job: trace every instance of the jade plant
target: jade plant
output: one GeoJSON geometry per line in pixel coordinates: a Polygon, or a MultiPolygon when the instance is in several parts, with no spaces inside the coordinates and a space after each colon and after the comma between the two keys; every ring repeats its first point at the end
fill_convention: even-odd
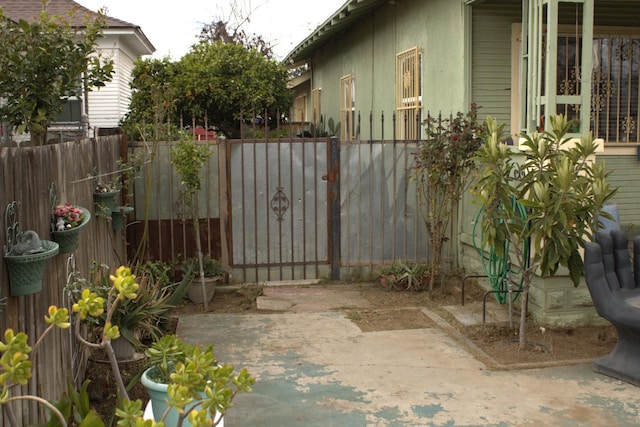
{"type": "MultiPolygon", "coordinates": [[[[95,411],[89,408],[85,382],[79,392],[69,387],[69,395],[64,395],[55,403],[35,395],[11,395],[16,385],[26,385],[30,381],[37,348],[46,336],[55,328],[67,329],[73,324],[76,335],[84,345],[105,350],[117,384],[119,403],[116,412],[118,426],[164,427],[164,422],[143,419],[142,400],[130,401],[111,343],[120,337],[119,326],[111,323],[113,314],[120,303],[136,299],[139,286],[129,267],[120,266],[110,277],[114,299],[107,300],[88,289],[83,290],[80,297],[71,309],[76,315],[70,318],[68,309],[51,306],[45,319],[48,326],[33,346],[29,346],[29,337],[23,332],[15,333],[11,328],[4,331],[4,341],[0,341],[0,403],[13,426],[17,425],[9,403],[18,400],[33,400],[46,407],[58,422],[49,422],[59,426],[78,425],[94,427],[103,427],[104,424],[95,411]],[[80,337],[81,326],[90,319],[100,317],[105,313],[106,317],[103,329],[95,343],[80,337]],[[76,407],[72,415],[70,399],[76,407]]],[[[174,338],[157,341],[164,343],[171,339],[186,356],[175,364],[175,371],[170,376],[171,404],[188,417],[193,427],[212,426],[212,421],[207,414],[209,410],[225,413],[236,393],[251,391],[251,386],[255,381],[244,368],[236,377],[233,366],[219,365],[215,362],[210,347],[203,348],[187,345],[174,338]],[[195,400],[202,404],[198,411],[184,411],[195,400]],[[203,384],[205,392],[201,392],[203,384]]],[[[160,343],[153,348],[162,348],[160,343]]]]}
{"type": "Polygon", "coordinates": [[[188,420],[192,426],[204,426],[217,425],[230,407],[237,393],[250,392],[255,380],[244,367],[235,377],[233,365],[219,364],[214,357],[212,344],[203,347],[186,343],[174,335],[166,335],[151,345],[145,352],[149,366],[143,377],[143,385],[148,380],[155,383],[167,385],[167,393],[166,402],[168,406],[161,416],[161,421],[165,422],[174,407],[177,412],[177,425],[181,426],[184,420],[188,420]]]}

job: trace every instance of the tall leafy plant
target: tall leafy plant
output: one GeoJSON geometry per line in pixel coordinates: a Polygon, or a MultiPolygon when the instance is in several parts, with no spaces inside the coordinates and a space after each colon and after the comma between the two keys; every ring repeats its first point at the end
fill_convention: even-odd
{"type": "Polygon", "coordinates": [[[103,37],[102,29],[105,25],[105,15],[101,12],[93,20],[87,17],[85,27],[80,34],[67,20],[57,15],[50,15],[44,10],[45,4],[43,0],[43,10],[36,22],[28,22],[22,19],[16,23],[0,12],[0,64],[0,97],[5,100],[0,112],[17,132],[29,131],[32,141],[39,145],[46,143],[48,125],[53,121],[62,110],[69,96],[78,96],[94,87],[101,87],[112,78],[113,62],[97,54],[97,41],[103,37]]]}
{"type": "Polygon", "coordinates": [[[483,143],[474,159],[478,165],[478,182],[472,193],[484,212],[481,221],[484,247],[493,247],[499,256],[512,258],[522,274],[523,281],[521,297],[522,308],[519,329],[519,346],[524,349],[526,341],[526,318],[529,289],[537,271],[541,276],[554,275],[561,265],[567,267],[572,281],[577,287],[583,270],[583,263],[579,250],[585,239],[589,239],[598,226],[598,213],[615,192],[608,184],[603,162],[593,163],[591,159],[597,148],[591,134],[577,141],[567,136],[573,124],[562,115],[550,117],[551,131],[536,132],[531,135],[523,134],[524,160],[518,164],[510,147],[504,144],[503,125],[498,125],[491,116],[487,120],[483,143]],[[526,258],[525,246],[530,239],[533,245],[531,259],[526,258]],[[527,209],[526,217],[520,214],[515,202],[519,203],[527,209]],[[503,253],[508,245],[511,249],[509,254],[503,253]]]}
{"type": "Polygon", "coordinates": [[[201,189],[201,175],[202,169],[207,163],[212,153],[208,144],[197,144],[189,134],[182,134],[179,141],[171,150],[171,160],[181,178],[182,194],[186,207],[190,210],[194,229],[199,269],[199,275],[202,288],[202,295],[204,295],[204,305],[205,311],[209,309],[206,296],[205,277],[203,263],[203,256],[200,238],[199,215],[199,192],[201,189]]]}
{"type": "Polygon", "coordinates": [[[421,212],[429,237],[429,259],[431,266],[431,278],[429,288],[431,292],[435,278],[442,275],[441,267],[443,246],[447,239],[447,231],[462,194],[467,186],[467,180],[474,166],[472,159],[481,141],[482,126],[477,122],[477,106],[472,104],[469,113],[458,112],[455,117],[447,118],[429,116],[424,122],[426,138],[419,142],[412,171],[412,179],[416,180],[421,212]]]}

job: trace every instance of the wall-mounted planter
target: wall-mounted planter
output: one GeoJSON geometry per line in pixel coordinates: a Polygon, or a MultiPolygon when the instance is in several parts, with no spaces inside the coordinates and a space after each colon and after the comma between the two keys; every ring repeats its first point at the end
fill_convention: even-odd
{"type": "Polygon", "coordinates": [[[134,210],[134,208],[129,206],[120,206],[111,212],[112,218],[112,229],[115,231],[120,230],[124,230],[126,226],[126,222],[127,215],[131,214],[134,210]]]}
{"type": "Polygon", "coordinates": [[[58,231],[52,231],[51,233],[54,241],[59,244],[59,253],[71,253],[78,247],[79,241],[79,233],[90,221],[91,215],[88,209],[82,207],[78,207],[83,211],[84,218],[80,224],[74,228],[58,231]]]}
{"type": "Polygon", "coordinates": [[[6,254],[4,258],[8,268],[10,285],[10,291],[12,296],[28,295],[42,291],[42,279],[47,260],[58,254],[59,250],[59,246],[56,242],[45,240],[41,240],[43,251],[35,253],[18,255],[12,255],[6,254]]]}
{"type": "Polygon", "coordinates": [[[120,191],[118,191],[99,193],[94,193],[94,201],[96,212],[103,212],[107,210],[110,212],[113,212],[117,210],[117,205],[116,198],[120,191]]]}

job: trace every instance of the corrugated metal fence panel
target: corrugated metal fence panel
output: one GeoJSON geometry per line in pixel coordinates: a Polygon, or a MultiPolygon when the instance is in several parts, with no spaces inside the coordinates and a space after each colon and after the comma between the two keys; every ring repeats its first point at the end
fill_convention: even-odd
{"type": "MultiPolygon", "coordinates": [[[[180,199],[180,179],[171,162],[171,148],[178,142],[159,142],[151,146],[140,143],[131,144],[130,149],[134,155],[148,159],[135,183],[135,220],[128,228],[128,237],[131,249],[135,249],[143,238],[144,220],[148,219],[148,228],[145,258],[170,262],[178,261],[195,254],[195,241],[190,213],[180,199]],[[147,206],[147,191],[149,194],[147,206]]],[[[211,151],[209,161],[201,172],[202,190],[198,193],[201,240],[203,251],[216,258],[220,258],[219,215],[219,192],[218,145],[217,141],[198,141],[197,144],[209,144],[211,151]]]]}
{"type": "MultiPolygon", "coordinates": [[[[6,298],[6,304],[0,308],[0,330],[11,329],[28,333],[31,345],[47,327],[44,317],[50,305],[67,306],[63,293],[69,266],[75,263],[75,267],[86,276],[93,259],[115,267],[118,262],[118,245],[114,245],[123,235],[119,232],[113,232],[108,222],[95,216],[93,201],[93,179],[87,179],[95,167],[99,173],[108,173],[117,170],[117,160],[120,156],[120,140],[118,136],[101,137],[96,141],[89,140],[23,148],[0,148],[0,216],[2,224],[2,246],[6,241],[5,209],[10,202],[15,201],[20,206],[18,219],[22,230],[34,230],[43,239],[50,240],[51,207],[49,193],[51,182],[55,184],[60,202],[69,202],[89,209],[92,213],[91,223],[81,230],[79,249],[73,254],[60,254],[47,261],[42,291],[37,294],[15,297],[10,296],[9,280],[5,262],[0,263],[0,297],[6,298]]],[[[83,359],[72,361],[73,350],[69,332],[56,330],[42,342],[34,368],[34,377],[28,386],[14,388],[12,394],[36,394],[46,399],[58,399],[65,390],[69,378],[83,378],[83,359]]],[[[20,425],[28,425],[43,421],[44,410],[33,402],[22,401],[11,405],[20,425]]],[[[0,419],[1,425],[9,425],[5,412],[0,419]]]]}
{"type": "Polygon", "coordinates": [[[327,189],[323,177],[327,172],[327,141],[278,139],[274,140],[239,140],[230,142],[228,179],[230,191],[231,251],[231,263],[235,268],[234,279],[244,281],[286,280],[316,278],[322,265],[328,264],[327,189]]]}
{"type": "Polygon", "coordinates": [[[341,236],[342,264],[350,271],[352,267],[365,266],[374,267],[379,264],[397,259],[414,260],[425,260],[427,256],[427,232],[417,204],[416,187],[410,178],[410,170],[416,148],[416,143],[380,141],[368,142],[357,141],[350,143],[341,143],[341,236]]]}

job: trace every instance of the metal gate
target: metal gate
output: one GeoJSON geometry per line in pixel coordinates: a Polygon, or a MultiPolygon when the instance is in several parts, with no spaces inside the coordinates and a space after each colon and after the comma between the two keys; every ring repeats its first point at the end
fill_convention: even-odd
{"type": "Polygon", "coordinates": [[[220,160],[225,159],[221,169],[221,186],[226,185],[225,200],[221,200],[227,207],[226,217],[221,217],[225,234],[222,250],[227,253],[234,281],[249,282],[314,279],[330,276],[329,218],[330,212],[328,184],[332,181],[328,173],[329,157],[329,139],[245,139],[224,141],[220,145],[220,160]]]}

